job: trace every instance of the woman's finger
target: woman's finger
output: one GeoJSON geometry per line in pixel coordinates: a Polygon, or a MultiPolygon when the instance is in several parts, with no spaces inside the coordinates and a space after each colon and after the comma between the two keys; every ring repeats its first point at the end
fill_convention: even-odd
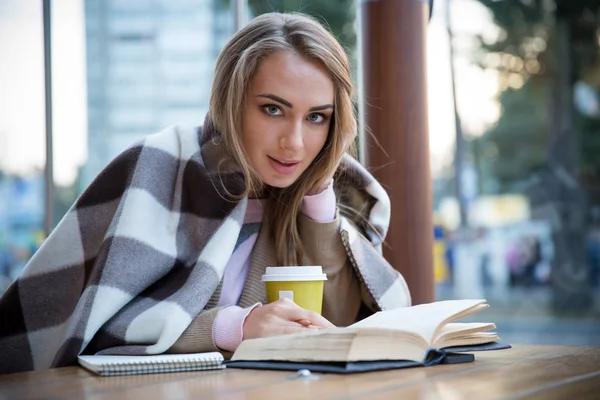
{"type": "Polygon", "coordinates": [[[326,328],[335,327],[333,324],[319,314],[315,312],[307,310],[303,310],[306,314],[306,315],[305,319],[309,320],[311,323],[313,325],[326,328]]]}
{"type": "MultiPolygon", "coordinates": [[[[299,306],[292,301],[285,299],[280,300],[281,302],[281,317],[290,321],[298,322],[301,321],[309,321],[311,325],[328,328],[334,326],[333,324],[316,312],[304,309],[299,306]]],[[[305,323],[301,324],[305,326],[305,323]]]]}
{"type": "Polygon", "coordinates": [[[292,311],[294,318],[292,320],[301,324],[305,326],[314,326],[327,328],[335,326],[326,319],[319,314],[315,312],[297,307],[299,308],[292,311]]]}

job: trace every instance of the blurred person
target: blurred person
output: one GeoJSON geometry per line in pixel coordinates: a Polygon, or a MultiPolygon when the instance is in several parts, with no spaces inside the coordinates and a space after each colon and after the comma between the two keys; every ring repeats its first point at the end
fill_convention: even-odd
{"type": "Polygon", "coordinates": [[[519,242],[515,242],[510,245],[508,250],[506,254],[506,263],[509,269],[509,278],[510,286],[514,287],[520,285],[520,278],[523,273],[524,265],[524,256],[521,243],[519,242]]]}
{"type": "Polygon", "coordinates": [[[438,215],[434,214],[433,221],[433,235],[434,239],[433,246],[433,256],[434,276],[435,284],[438,285],[442,284],[444,285],[448,285],[449,279],[448,265],[446,256],[447,238],[447,230],[444,225],[441,218],[438,215]]]}
{"type": "Polygon", "coordinates": [[[447,282],[449,286],[452,286],[454,281],[455,259],[455,253],[457,242],[456,232],[448,231],[447,236],[446,244],[445,255],[446,264],[448,269],[448,273],[447,282]]]}
{"type": "Polygon", "coordinates": [[[586,257],[588,266],[589,276],[589,280],[593,288],[594,287],[600,287],[600,229],[595,228],[591,230],[586,241],[585,248],[586,257]]]}
{"type": "Polygon", "coordinates": [[[492,278],[490,269],[491,267],[491,256],[487,241],[488,233],[487,228],[483,227],[478,227],[476,230],[476,240],[479,244],[480,253],[479,257],[479,261],[480,269],[479,267],[480,275],[481,285],[486,288],[490,287],[492,284],[492,278]]]}
{"type": "Polygon", "coordinates": [[[243,339],[293,333],[351,323],[378,310],[410,305],[410,295],[403,277],[387,263],[380,252],[390,219],[390,202],[382,186],[350,155],[357,130],[352,101],[353,87],[348,59],[342,47],[326,29],[307,16],[272,13],[258,16],[231,38],[220,54],[216,64],[209,111],[202,129],[174,125],[123,152],[98,175],[34,256],[18,279],[0,300],[0,369],[2,373],[74,365],[79,354],[155,354],[170,352],[234,351],[243,339]],[[287,299],[265,305],[265,291],[260,279],[267,265],[322,265],[326,274],[322,315],[302,309],[287,299]]]}
{"type": "Polygon", "coordinates": [[[542,259],[541,244],[539,239],[534,236],[527,236],[520,241],[512,245],[507,254],[507,261],[510,271],[510,278],[511,286],[524,286],[529,287],[538,283],[537,276],[537,269],[542,259]]]}
{"type": "Polygon", "coordinates": [[[532,286],[537,284],[536,273],[537,268],[542,259],[541,246],[540,239],[534,236],[529,236],[525,241],[525,257],[523,271],[522,281],[525,286],[532,286]]]}

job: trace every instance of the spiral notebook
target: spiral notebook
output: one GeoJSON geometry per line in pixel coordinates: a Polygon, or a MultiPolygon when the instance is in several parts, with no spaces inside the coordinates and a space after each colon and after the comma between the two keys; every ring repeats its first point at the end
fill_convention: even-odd
{"type": "Polygon", "coordinates": [[[139,356],[88,355],[83,355],[78,357],[79,364],[85,368],[99,375],[105,376],[128,375],[179,372],[205,370],[221,369],[225,368],[223,355],[217,352],[211,352],[207,353],[179,354],[170,354],[139,356]]]}

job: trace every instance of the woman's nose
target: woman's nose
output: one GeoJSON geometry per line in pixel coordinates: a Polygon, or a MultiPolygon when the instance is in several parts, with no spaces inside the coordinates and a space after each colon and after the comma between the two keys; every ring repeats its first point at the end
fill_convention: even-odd
{"type": "Polygon", "coordinates": [[[280,141],[280,146],[284,149],[290,150],[297,151],[301,150],[303,146],[303,139],[302,134],[303,124],[300,122],[292,124],[286,132],[281,136],[280,141]]]}

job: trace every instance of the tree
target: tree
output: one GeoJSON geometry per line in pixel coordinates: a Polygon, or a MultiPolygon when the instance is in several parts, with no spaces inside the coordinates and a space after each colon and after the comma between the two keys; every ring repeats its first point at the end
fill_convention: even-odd
{"type": "MultiPolygon", "coordinates": [[[[535,170],[543,167],[547,162],[570,163],[569,168],[576,170],[583,166],[585,170],[600,168],[600,142],[597,138],[600,124],[597,120],[578,114],[571,118],[567,114],[571,105],[571,90],[573,83],[580,80],[589,81],[600,68],[597,32],[600,22],[600,4],[595,0],[503,0],[478,0],[492,12],[495,23],[501,28],[502,33],[494,42],[486,42],[480,37],[482,51],[476,56],[482,68],[494,68],[499,71],[506,87],[499,99],[503,111],[496,125],[480,139],[479,148],[497,148],[497,157],[483,166],[483,173],[499,182],[495,188],[502,192],[522,188],[524,183],[535,170]],[[564,133],[559,131],[566,123],[560,118],[573,120],[567,128],[576,139],[571,142],[575,156],[567,156],[568,148],[556,139],[564,133]],[[559,87],[562,78],[566,82],[565,87],[559,87]]],[[[600,91],[600,79],[593,84],[600,91]]]]}
{"type": "Polygon", "coordinates": [[[495,125],[481,138],[475,139],[473,144],[482,154],[478,157],[480,174],[487,179],[481,181],[481,191],[485,194],[492,194],[522,192],[523,181],[543,165],[546,159],[546,154],[544,145],[546,132],[548,124],[545,102],[547,91],[539,78],[530,78],[521,89],[508,88],[499,96],[502,109],[502,116],[495,125]]]}

